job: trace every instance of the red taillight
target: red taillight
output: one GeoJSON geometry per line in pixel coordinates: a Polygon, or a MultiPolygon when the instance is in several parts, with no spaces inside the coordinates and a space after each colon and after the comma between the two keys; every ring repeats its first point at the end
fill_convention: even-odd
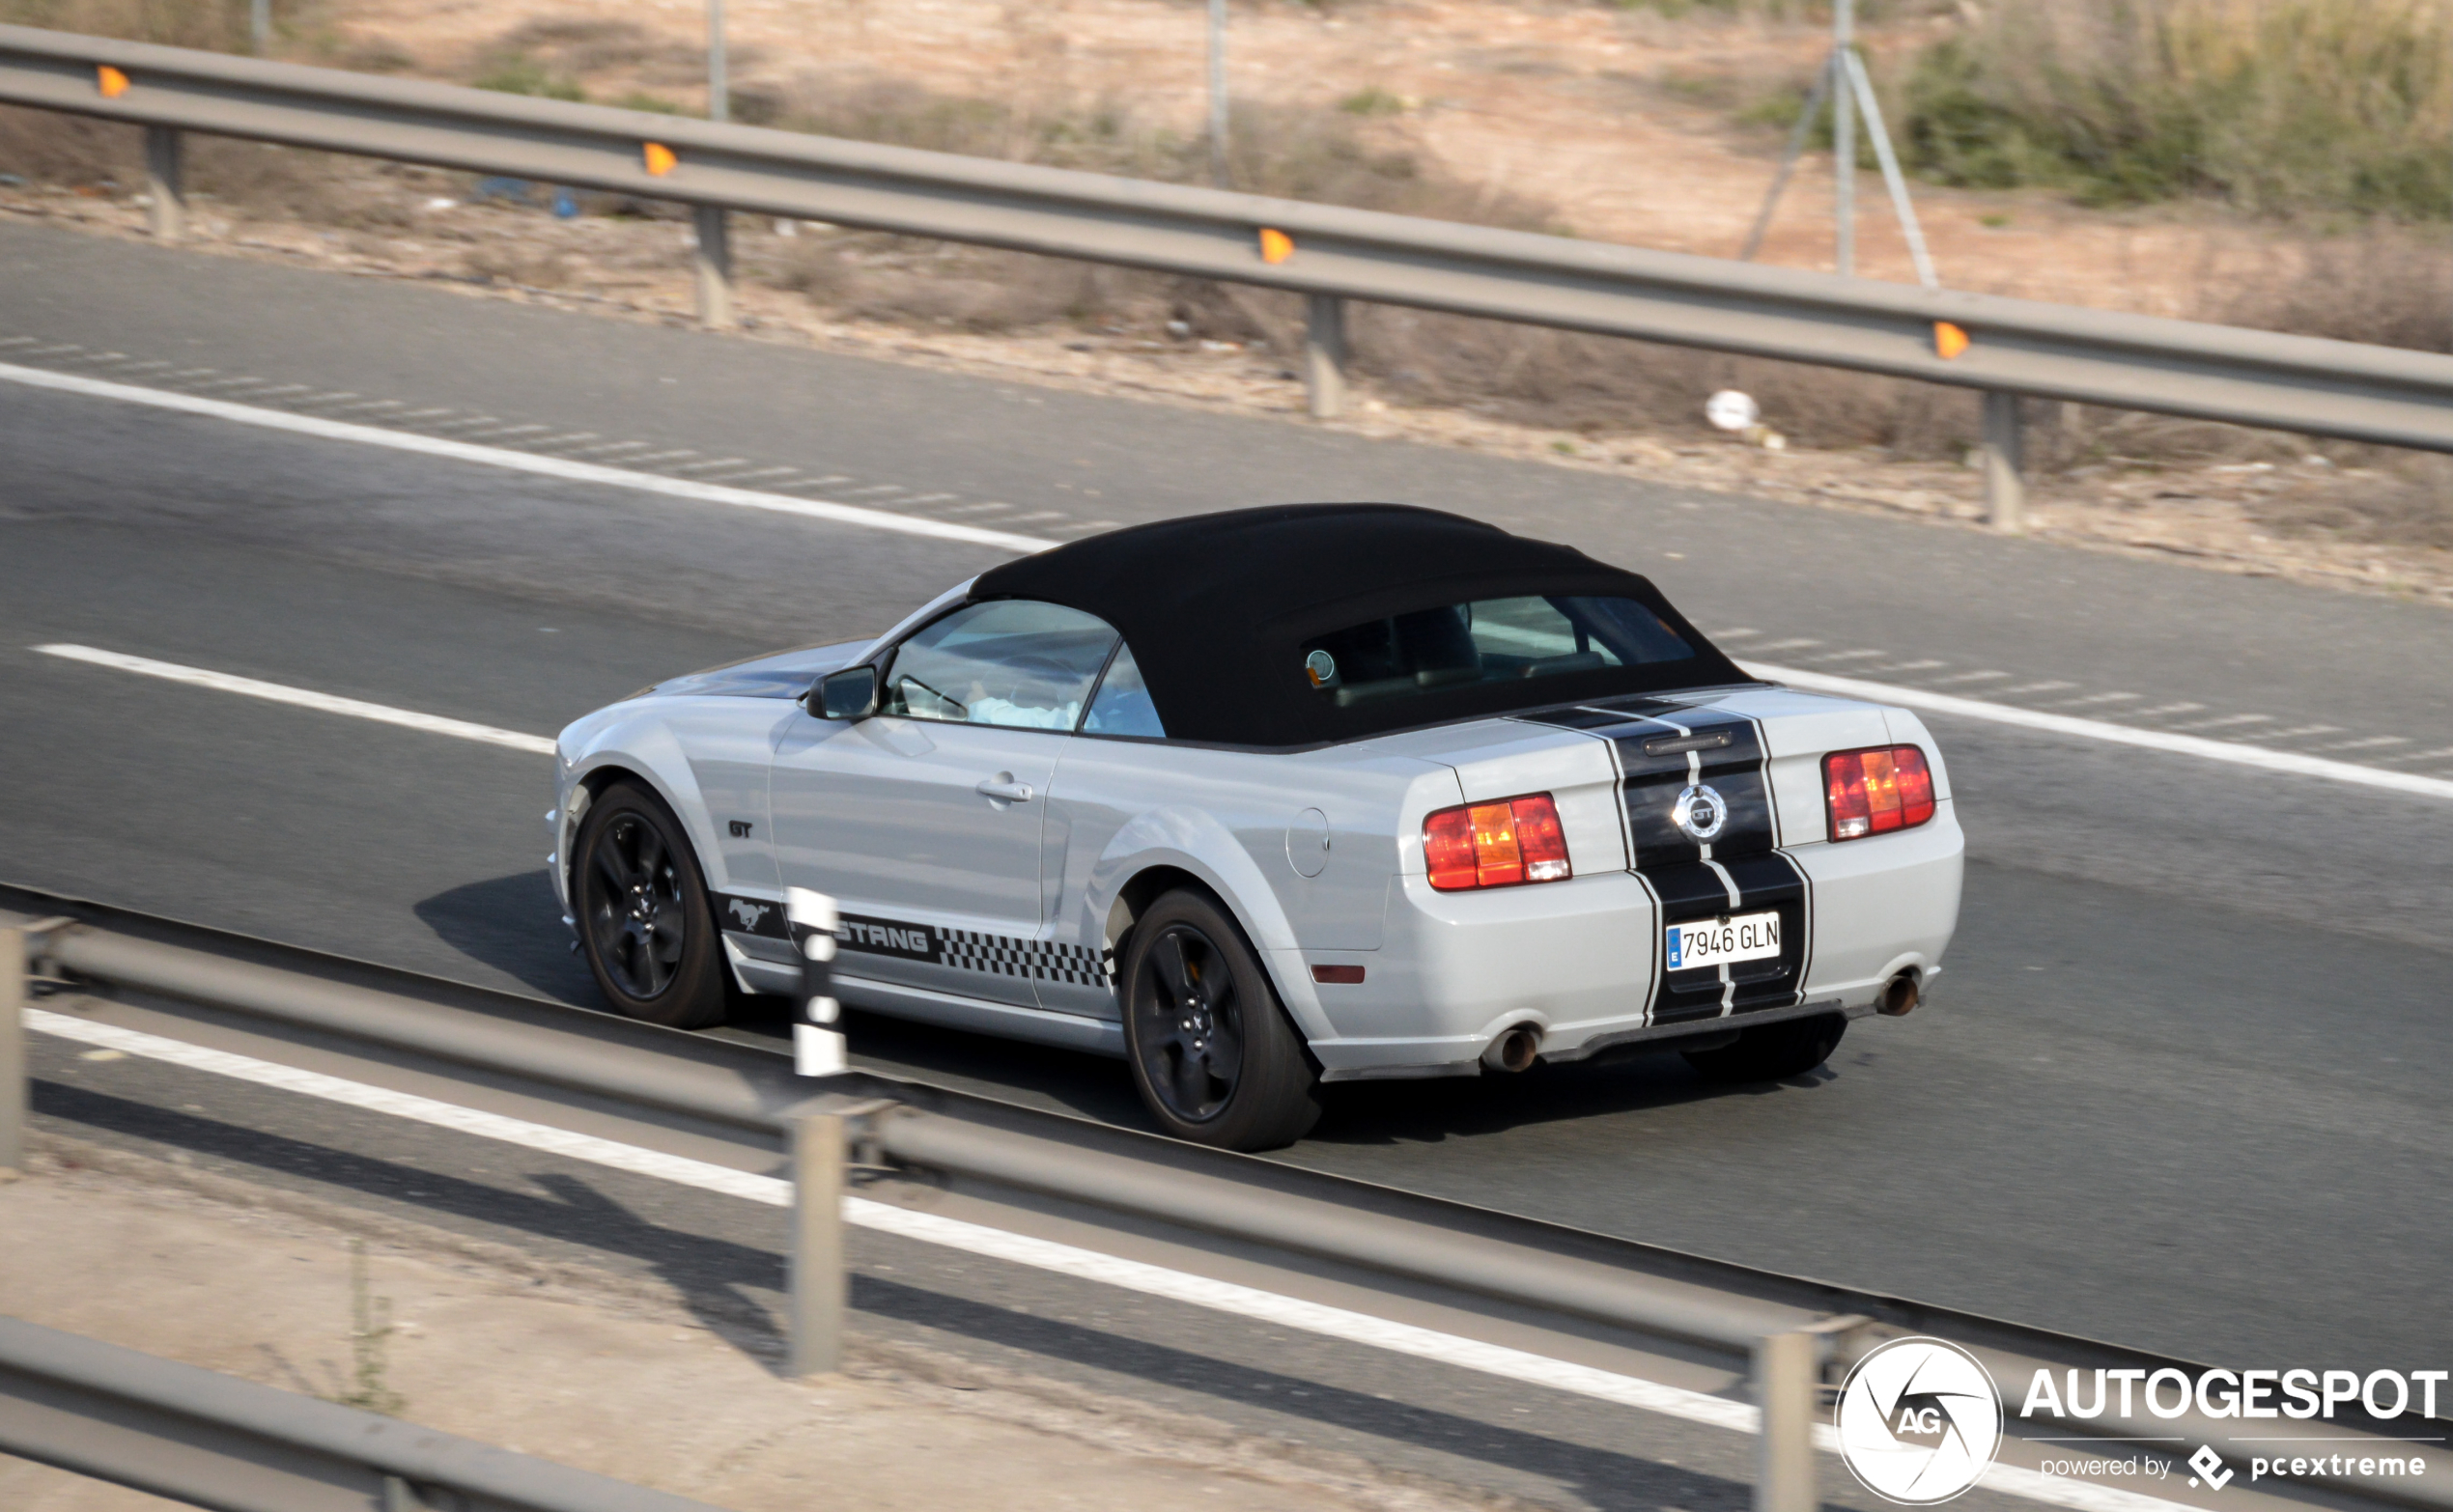
{"type": "Polygon", "coordinates": [[[1559,815],[1550,794],[1539,794],[1437,811],[1425,819],[1424,838],[1430,883],[1436,890],[1457,890],[1565,880],[1572,875],[1559,815]]]}
{"type": "Polygon", "coordinates": [[[1919,826],[1931,820],[1936,810],[1931,776],[1922,750],[1913,744],[1831,753],[1824,758],[1823,769],[1831,840],[1840,841],[1919,826]]]}

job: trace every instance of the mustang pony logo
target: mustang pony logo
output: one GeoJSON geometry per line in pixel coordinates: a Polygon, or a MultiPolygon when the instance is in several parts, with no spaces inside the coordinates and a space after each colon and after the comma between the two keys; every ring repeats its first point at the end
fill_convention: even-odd
{"type": "Polygon", "coordinates": [[[772,906],[748,900],[735,898],[727,900],[728,909],[741,930],[748,932],[756,932],[771,910],[772,906]]]}

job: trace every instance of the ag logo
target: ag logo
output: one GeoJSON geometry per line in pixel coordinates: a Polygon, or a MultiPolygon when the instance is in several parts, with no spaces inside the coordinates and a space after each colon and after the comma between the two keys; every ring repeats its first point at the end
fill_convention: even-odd
{"type": "Polygon", "coordinates": [[[1678,794],[1672,810],[1672,822],[1689,837],[1700,842],[1709,842],[1722,832],[1727,823],[1728,808],[1720,794],[1709,785],[1694,784],[1686,787],[1678,794]]]}
{"type": "Polygon", "coordinates": [[[2001,1437],[2003,1414],[1999,1394],[1987,1369],[1967,1352],[1934,1338],[1911,1337],[1887,1342],[1859,1360],[1842,1387],[1835,1414],[1843,1461],[1865,1488],[1887,1500],[1907,1505],[1929,1505],[1952,1499],[1974,1485],[1993,1460],[2001,1437]]]}

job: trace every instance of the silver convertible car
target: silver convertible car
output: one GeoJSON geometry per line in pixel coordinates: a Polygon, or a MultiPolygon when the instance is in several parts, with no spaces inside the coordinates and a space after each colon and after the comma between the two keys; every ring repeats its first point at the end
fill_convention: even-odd
{"type": "Polygon", "coordinates": [[[1173,1135],[1247,1150],[1286,1144],[1312,1126],[1325,1081],[1520,1073],[1538,1063],[1673,1050],[1712,1079],[1776,1079],[1819,1066],[1854,1017],[1908,1012],[1933,975],[1958,920],[1963,848],[1940,754],[1914,714],[1749,679],[1638,574],[1463,518],[1395,505],[1304,505],[1224,513],[1123,529],[1014,561],[952,588],[876,639],[792,651],[668,681],[575,722],[559,736],[555,882],[597,983],[622,1013],[678,1026],[716,1022],[737,993],[797,994],[803,970],[786,891],[806,888],[838,900],[834,992],[855,1009],[1123,1057],[1153,1117],[1173,1135]]]}

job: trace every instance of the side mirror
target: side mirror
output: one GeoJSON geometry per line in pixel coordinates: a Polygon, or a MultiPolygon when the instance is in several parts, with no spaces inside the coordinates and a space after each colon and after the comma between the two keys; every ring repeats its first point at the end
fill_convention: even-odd
{"type": "Polygon", "coordinates": [[[878,669],[873,665],[860,665],[838,670],[820,679],[808,702],[813,706],[810,712],[828,719],[857,720],[868,717],[876,712],[879,686],[878,669]]]}

